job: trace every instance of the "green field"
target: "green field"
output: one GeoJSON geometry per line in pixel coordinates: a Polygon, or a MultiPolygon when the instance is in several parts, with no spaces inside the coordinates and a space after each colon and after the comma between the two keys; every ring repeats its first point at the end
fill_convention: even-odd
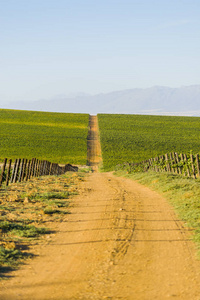
{"type": "Polygon", "coordinates": [[[34,157],[51,161],[57,163],[86,164],[87,160],[87,145],[88,123],[89,115],[85,114],[78,114],[56,113],[43,112],[25,111],[0,109],[0,161],[2,161],[5,157],[14,159],[17,158],[26,158],[30,159],[34,157]]]}
{"type": "Polygon", "coordinates": [[[135,115],[122,115],[100,114],[98,116],[102,151],[104,171],[111,170],[118,164],[126,162],[138,162],[167,153],[174,151],[181,153],[181,152],[188,153],[191,149],[195,154],[200,152],[200,117],[185,117],[163,116],[135,115]]]}

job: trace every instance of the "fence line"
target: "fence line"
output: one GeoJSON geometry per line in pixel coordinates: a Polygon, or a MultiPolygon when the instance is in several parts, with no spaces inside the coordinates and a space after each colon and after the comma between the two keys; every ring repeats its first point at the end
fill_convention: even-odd
{"type": "Polygon", "coordinates": [[[12,164],[12,160],[10,159],[5,158],[3,162],[3,163],[0,176],[0,187],[2,186],[3,181],[8,187],[9,183],[13,183],[25,181],[29,180],[30,178],[48,175],[59,175],[63,174],[68,171],[72,171],[74,172],[78,171],[78,167],[67,164],[63,166],[61,166],[56,163],[52,163],[46,160],[41,160],[34,158],[30,160],[24,158],[22,159],[15,159],[13,166],[12,164]]]}
{"type": "Polygon", "coordinates": [[[182,154],[184,153],[179,154],[175,152],[171,152],[171,153],[159,156],[143,161],[139,163],[126,163],[118,165],[117,169],[123,168],[121,169],[128,169],[129,172],[145,171],[152,170],[156,172],[169,172],[171,173],[183,175],[189,177],[196,178],[200,176],[200,167],[199,154],[194,155],[192,154],[182,154]]]}

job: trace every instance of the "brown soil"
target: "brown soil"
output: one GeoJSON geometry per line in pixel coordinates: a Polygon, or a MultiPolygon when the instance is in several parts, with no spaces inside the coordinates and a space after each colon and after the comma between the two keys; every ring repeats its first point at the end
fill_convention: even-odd
{"type": "Polygon", "coordinates": [[[102,160],[101,155],[101,149],[99,135],[98,125],[98,121],[97,116],[90,116],[89,119],[89,124],[88,143],[88,165],[91,166],[93,172],[97,172],[98,170],[99,164],[100,164],[102,160]]]}
{"type": "Polygon", "coordinates": [[[13,278],[7,281],[0,281],[0,300],[38,300],[93,299],[100,300],[105,299],[142,300],[160,299],[199,300],[200,290],[200,262],[196,260],[194,246],[190,239],[190,232],[183,227],[183,223],[179,220],[165,199],[156,193],[128,179],[114,177],[112,174],[94,173],[89,175],[86,181],[80,183],[80,195],[74,198],[74,205],[71,209],[72,214],[67,216],[64,221],[56,225],[57,234],[46,237],[45,243],[37,245],[31,249],[37,256],[19,270],[12,273],[13,278]]]}

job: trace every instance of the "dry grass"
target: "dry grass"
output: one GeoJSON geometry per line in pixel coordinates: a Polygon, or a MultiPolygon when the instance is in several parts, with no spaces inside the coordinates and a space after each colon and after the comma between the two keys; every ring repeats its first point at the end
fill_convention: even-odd
{"type": "Polygon", "coordinates": [[[72,204],[72,196],[78,194],[78,184],[80,180],[83,180],[83,174],[79,173],[69,173],[59,176],[49,176],[31,179],[30,181],[21,183],[13,184],[8,187],[3,186],[0,191],[0,270],[6,266],[13,266],[25,256],[29,256],[25,250],[29,244],[33,243],[42,234],[51,233],[51,228],[49,229],[45,228],[53,223],[62,221],[66,214],[70,214],[70,207],[72,204]]]}

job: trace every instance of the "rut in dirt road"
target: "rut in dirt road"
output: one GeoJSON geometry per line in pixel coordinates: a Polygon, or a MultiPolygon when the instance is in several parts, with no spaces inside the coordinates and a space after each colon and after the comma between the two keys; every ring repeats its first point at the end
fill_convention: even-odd
{"type": "Polygon", "coordinates": [[[185,300],[200,300],[200,262],[195,259],[194,245],[190,239],[190,233],[183,225],[165,199],[155,192],[129,179],[118,178],[109,173],[91,173],[81,184],[79,190],[80,194],[73,199],[73,206],[70,213],[62,223],[58,223],[55,228],[57,232],[50,242],[47,238],[45,245],[38,245],[35,249],[36,257],[25,265],[19,270],[12,273],[13,278],[7,281],[0,281],[0,300],[104,300],[166,300],[170,299],[185,300]]]}
{"type": "Polygon", "coordinates": [[[91,166],[93,172],[97,172],[98,170],[99,164],[100,164],[102,160],[101,155],[101,150],[99,134],[98,125],[98,120],[97,116],[91,116],[90,114],[89,119],[89,125],[88,140],[87,144],[88,150],[87,158],[88,162],[88,165],[91,166]]]}

